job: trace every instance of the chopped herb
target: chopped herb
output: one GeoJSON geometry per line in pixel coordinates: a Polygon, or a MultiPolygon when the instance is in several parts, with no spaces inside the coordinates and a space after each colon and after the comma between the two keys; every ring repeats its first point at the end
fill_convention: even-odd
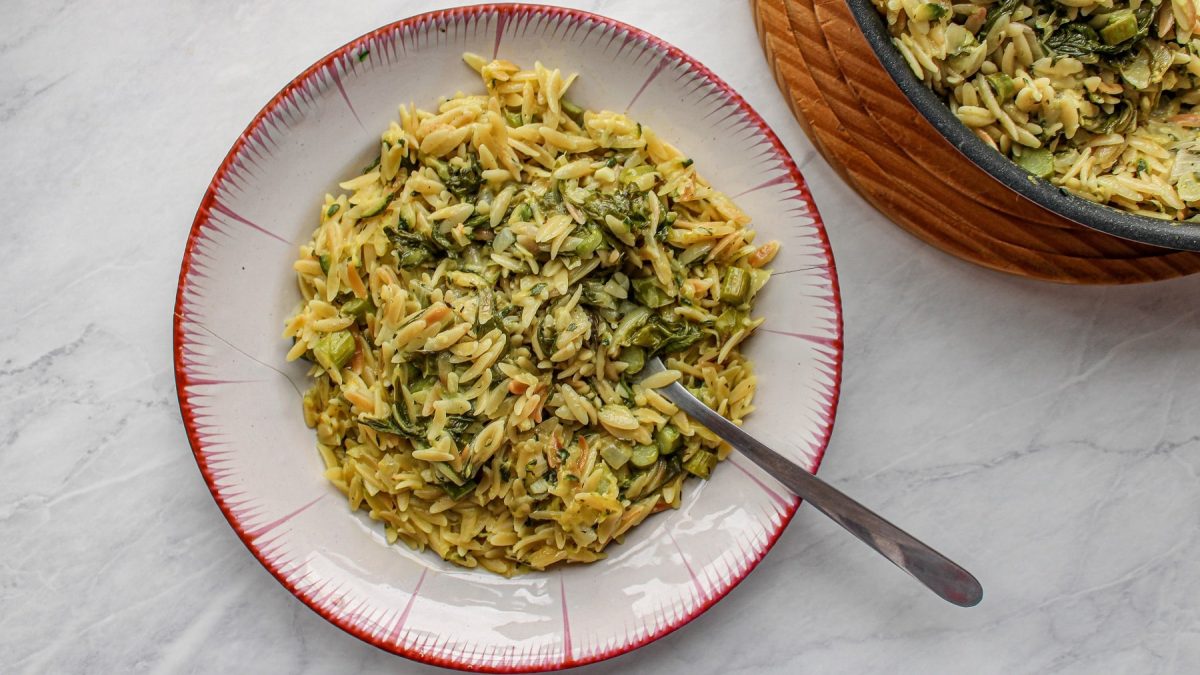
{"type": "Polygon", "coordinates": [[[694,161],[690,158],[686,158],[681,163],[681,167],[686,169],[693,165],[694,161]]]}
{"type": "Polygon", "coordinates": [[[364,48],[357,54],[357,59],[360,63],[366,60],[369,56],[370,52],[369,48],[364,48]]]}
{"type": "Polygon", "coordinates": [[[340,204],[334,203],[329,206],[325,213],[326,217],[331,217],[337,213],[341,209],[340,204]]]}

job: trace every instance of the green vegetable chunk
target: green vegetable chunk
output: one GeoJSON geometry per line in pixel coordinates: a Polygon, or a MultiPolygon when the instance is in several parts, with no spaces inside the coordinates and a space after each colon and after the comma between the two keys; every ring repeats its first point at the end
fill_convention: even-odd
{"type": "Polygon", "coordinates": [[[327,254],[323,254],[319,256],[319,262],[321,269],[324,274],[328,275],[331,267],[331,256],[327,254]]]}
{"type": "Polygon", "coordinates": [[[1134,37],[1138,31],[1138,24],[1137,19],[1132,12],[1115,12],[1111,14],[1106,25],[1100,29],[1100,36],[1107,45],[1115,45],[1134,37]]]}
{"type": "Polygon", "coordinates": [[[656,434],[656,441],[660,455],[671,455],[679,448],[682,440],[681,434],[677,428],[669,424],[660,429],[656,434]]]}
{"type": "Polygon", "coordinates": [[[632,455],[632,450],[629,445],[608,437],[600,437],[593,442],[600,446],[598,450],[599,456],[614,469],[620,470],[630,459],[632,455]]]}
{"type": "Polygon", "coordinates": [[[714,326],[718,333],[724,336],[729,336],[741,328],[746,317],[745,313],[731,308],[724,310],[718,317],[714,326]]]}
{"type": "Polygon", "coordinates": [[[360,217],[364,218],[376,215],[380,213],[394,199],[394,195],[385,195],[368,202],[363,205],[363,211],[360,217]]]}
{"type": "Polygon", "coordinates": [[[1123,54],[1133,49],[1149,34],[1150,24],[1155,14],[1155,6],[1150,3],[1143,3],[1134,13],[1126,10],[1110,14],[1108,20],[1099,33],[1086,21],[1078,21],[1060,26],[1043,40],[1044,45],[1058,56],[1074,56],[1088,63],[1095,63],[1101,55],[1114,55],[1123,54]]]}
{"type": "Polygon", "coordinates": [[[624,372],[631,375],[639,372],[643,369],[645,362],[645,352],[641,347],[631,346],[622,349],[619,356],[619,360],[624,362],[629,365],[624,372]]]}
{"type": "Polygon", "coordinates": [[[563,112],[573,118],[581,118],[584,111],[580,106],[564,98],[565,99],[560,99],[560,106],[563,112]]]}
{"type": "Polygon", "coordinates": [[[370,299],[364,298],[355,298],[348,301],[342,305],[341,310],[344,314],[360,319],[364,317],[368,313],[372,312],[376,309],[370,299]]]}
{"type": "Polygon", "coordinates": [[[582,282],[581,303],[603,309],[616,310],[616,299],[606,291],[604,282],[594,279],[588,279],[582,282]]]}
{"type": "Polygon", "coordinates": [[[732,267],[726,273],[721,288],[721,301],[730,304],[739,304],[745,301],[749,290],[749,276],[745,269],[737,267],[732,267]]]}
{"type": "Polygon", "coordinates": [[[1030,173],[1041,178],[1047,178],[1053,174],[1053,156],[1051,152],[1044,148],[1036,148],[1032,149],[1024,149],[1020,157],[1015,160],[1017,164],[1030,173]]]}
{"type": "Polygon", "coordinates": [[[633,292],[639,303],[653,309],[665,306],[672,302],[671,298],[656,282],[655,278],[646,278],[642,279],[632,279],[633,292]]]}
{"type": "Polygon", "coordinates": [[[596,250],[603,244],[603,235],[597,227],[587,227],[574,251],[576,255],[582,258],[586,258],[591,257],[596,250]]]}
{"type": "Polygon", "coordinates": [[[988,75],[986,79],[994,92],[997,99],[1000,103],[1004,103],[1011,99],[1015,90],[1014,84],[1011,78],[1006,74],[998,72],[993,74],[988,75]]]}
{"type": "Polygon", "coordinates": [[[716,455],[710,451],[699,450],[684,462],[683,467],[687,472],[706,480],[709,478],[713,469],[716,465],[718,460],[716,455]]]}
{"type": "Polygon", "coordinates": [[[317,343],[313,350],[319,364],[327,368],[341,368],[353,355],[355,351],[355,341],[353,335],[348,331],[339,331],[322,337],[317,343]]]}
{"type": "Polygon", "coordinates": [[[639,330],[651,318],[651,313],[648,308],[640,306],[635,306],[625,313],[617,327],[613,332],[612,339],[615,344],[622,345],[628,345],[635,331],[639,330]]]}
{"type": "Polygon", "coordinates": [[[657,462],[659,455],[659,449],[654,445],[638,445],[633,449],[630,461],[636,468],[647,468],[653,465],[657,462]]]}
{"type": "Polygon", "coordinates": [[[1192,202],[1200,200],[1200,178],[1195,172],[1184,174],[1180,176],[1175,185],[1177,193],[1181,199],[1187,202],[1192,202]]]}
{"type": "Polygon", "coordinates": [[[912,18],[922,21],[934,21],[947,14],[948,10],[942,5],[935,3],[925,3],[917,7],[912,18]]]}

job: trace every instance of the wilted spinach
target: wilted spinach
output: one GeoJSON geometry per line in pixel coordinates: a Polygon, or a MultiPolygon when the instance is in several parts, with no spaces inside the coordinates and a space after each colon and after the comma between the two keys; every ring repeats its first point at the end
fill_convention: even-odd
{"type": "Polygon", "coordinates": [[[481,166],[476,155],[471,154],[465,162],[457,165],[452,163],[447,169],[444,178],[444,183],[448,191],[460,199],[466,201],[473,201],[482,183],[482,171],[481,166]]]}
{"type": "Polygon", "coordinates": [[[1137,30],[1130,38],[1111,45],[1105,43],[1095,29],[1083,21],[1068,23],[1057,28],[1044,41],[1045,46],[1059,56],[1069,56],[1086,59],[1090,57],[1102,55],[1118,55],[1129,51],[1147,36],[1152,18],[1154,7],[1147,2],[1135,12],[1137,30]]]}
{"type": "Polygon", "coordinates": [[[432,259],[434,252],[427,240],[415,233],[397,227],[385,231],[396,252],[399,268],[412,268],[432,259]]]}
{"type": "Polygon", "coordinates": [[[606,216],[611,215],[629,226],[633,230],[640,230],[648,223],[649,211],[645,202],[644,194],[631,184],[611,194],[596,194],[588,198],[583,205],[583,210],[587,217],[600,223],[604,222],[606,216]]]}

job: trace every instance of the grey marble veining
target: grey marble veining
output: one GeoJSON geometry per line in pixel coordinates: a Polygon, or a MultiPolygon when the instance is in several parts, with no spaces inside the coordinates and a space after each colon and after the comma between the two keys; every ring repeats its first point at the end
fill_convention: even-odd
{"type": "MultiPolygon", "coordinates": [[[[1009,278],[943,256],[889,224],[842,184],[804,137],[774,86],[743,2],[569,2],[644,27],[694,55],[737,88],[775,128],[806,173],[835,247],[844,299],[846,330],[845,380],[837,428],[820,474],[961,561],[984,582],[984,604],[965,611],[940,602],[806,506],[759,569],[719,605],[674,635],[584,672],[854,673],[1195,672],[1200,666],[1200,303],[1200,277],[1129,288],[1072,288],[1009,278]]],[[[328,624],[295,600],[246,552],[209,497],[189,452],[175,401],[170,342],[171,314],[180,257],[198,200],[233,139],[262,104],[295,74],[343,41],[441,2],[141,2],[9,3],[0,26],[0,231],[4,262],[0,269],[0,650],[0,672],[435,672],[362,644],[328,624]]]]}

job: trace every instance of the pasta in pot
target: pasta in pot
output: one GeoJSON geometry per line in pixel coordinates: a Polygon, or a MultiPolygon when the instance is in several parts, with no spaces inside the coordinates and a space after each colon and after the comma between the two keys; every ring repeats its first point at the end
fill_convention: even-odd
{"type": "Polygon", "coordinates": [[[1200,116],[1194,110],[1200,99],[1200,0],[974,0],[960,4],[939,0],[872,0],[887,22],[893,41],[913,72],[945,100],[953,112],[975,135],[1031,173],[1081,197],[1144,216],[1194,222],[1200,214],[1200,116]]]}

